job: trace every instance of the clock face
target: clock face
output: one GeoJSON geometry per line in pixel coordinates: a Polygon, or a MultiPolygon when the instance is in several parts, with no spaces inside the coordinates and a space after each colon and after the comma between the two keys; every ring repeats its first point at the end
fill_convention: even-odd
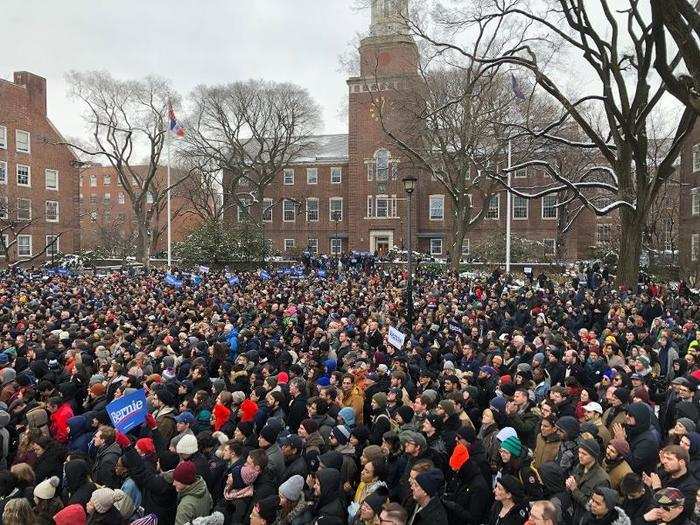
{"type": "Polygon", "coordinates": [[[383,109],[384,111],[386,101],[384,97],[380,97],[372,102],[370,105],[369,111],[370,117],[376,121],[380,121],[383,109]]]}

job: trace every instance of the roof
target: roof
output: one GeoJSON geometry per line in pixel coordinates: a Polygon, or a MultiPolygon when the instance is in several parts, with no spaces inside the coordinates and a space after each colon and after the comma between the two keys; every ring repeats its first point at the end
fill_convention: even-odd
{"type": "Polygon", "coordinates": [[[348,149],[348,134],[334,134],[332,135],[317,135],[309,137],[310,144],[304,154],[294,159],[294,163],[311,163],[335,161],[348,161],[349,156],[348,149]]]}

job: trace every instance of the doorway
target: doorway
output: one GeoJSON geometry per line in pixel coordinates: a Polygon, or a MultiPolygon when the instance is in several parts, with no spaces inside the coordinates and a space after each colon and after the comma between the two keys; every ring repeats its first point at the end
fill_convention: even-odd
{"type": "Polygon", "coordinates": [[[370,233],[370,252],[377,252],[381,256],[385,255],[394,247],[393,240],[393,231],[374,231],[370,233]]]}

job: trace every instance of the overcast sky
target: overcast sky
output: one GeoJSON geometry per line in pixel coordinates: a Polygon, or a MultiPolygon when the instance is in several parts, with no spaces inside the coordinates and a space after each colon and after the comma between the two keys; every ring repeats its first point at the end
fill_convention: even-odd
{"type": "Polygon", "coordinates": [[[67,97],[63,74],[70,70],[104,69],[121,78],[138,78],[152,73],[169,78],[180,93],[185,96],[196,84],[214,84],[253,78],[292,82],[305,87],[322,107],[326,133],[347,133],[347,118],[338,116],[347,95],[344,73],[340,72],[339,55],[346,52],[356,33],[368,29],[370,12],[353,10],[350,0],[2,0],[2,35],[5,43],[0,58],[0,77],[11,80],[13,71],[27,70],[47,78],[49,117],[64,135],[74,137],[84,136],[84,126],[77,113],[81,108],[67,97]]]}

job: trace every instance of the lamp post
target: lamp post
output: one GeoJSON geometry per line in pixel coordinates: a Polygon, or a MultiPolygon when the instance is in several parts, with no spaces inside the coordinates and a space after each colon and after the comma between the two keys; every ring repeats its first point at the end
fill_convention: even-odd
{"type": "Polygon", "coordinates": [[[405,192],[408,196],[407,217],[407,242],[406,244],[408,252],[407,265],[408,269],[406,296],[406,316],[409,329],[409,338],[412,333],[413,323],[413,292],[412,247],[412,195],[416,186],[417,178],[412,176],[402,178],[405,192]]]}

